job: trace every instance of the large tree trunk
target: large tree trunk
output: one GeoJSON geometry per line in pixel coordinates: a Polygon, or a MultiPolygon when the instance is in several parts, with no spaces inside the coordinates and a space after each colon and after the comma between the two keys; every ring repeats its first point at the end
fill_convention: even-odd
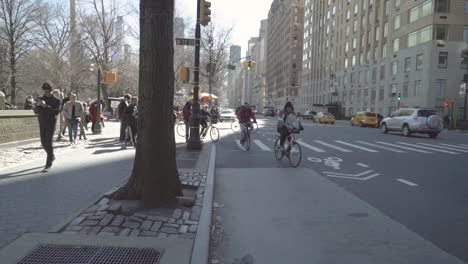
{"type": "Polygon", "coordinates": [[[16,59],[15,48],[14,43],[10,42],[10,97],[11,95],[10,101],[12,105],[16,105],[16,59]]]}
{"type": "Polygon", "coordinates": [[[127,184],[114,195],[116,199],[141,199],[146,207],[162,207],[174,205],[176,201],[176,196],[182,195],[181,186],[177,171],[172,111],[173,107],[174,87],[173,56],[174,52],[173,41],[173,22],[174,0],[141,0],[140,5],[141,14],[140,21],[141,38],[140,42],[139,91],[139,109],[138,140],[133,170],[132,174],[127,184]]]}

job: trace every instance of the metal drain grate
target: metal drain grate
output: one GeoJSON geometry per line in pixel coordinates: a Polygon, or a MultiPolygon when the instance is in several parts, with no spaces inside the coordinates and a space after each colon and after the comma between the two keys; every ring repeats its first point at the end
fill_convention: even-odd
{"type": "Polygon", "coordinates": [[[160,249],[142,248],[112,247],[65,245],[41,244],[33,249],[31,252],[18,262],[18,264],[158,264],[164,251],[160,249]]]}

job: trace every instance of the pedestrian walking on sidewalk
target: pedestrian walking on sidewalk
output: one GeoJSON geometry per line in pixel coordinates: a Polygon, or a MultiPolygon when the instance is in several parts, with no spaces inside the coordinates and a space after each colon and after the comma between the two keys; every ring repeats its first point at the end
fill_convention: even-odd
{"type": "Polygon", "coordinates": [[[52,94],[52,84],[49,82],[45,82],[42,86],[42,90],[44,91],[44,95],[38,98],[35,106],[34,111],[38,116],[40,132],[41,144],[47,154],[46,164],[43,170],[44,173],[49,170],[55,158],[53,150],[53,145],[52,143],[56,125],[57,119],[58,114],[59,116],[61,103],[59,99],[52,94]]]}
{"type": "Polygon", "coordinates": [[[89,121],[89,117],[88,108],[86,103],[83,103],[83,112],[81,113],[80,120],[80,124],[79,122],[80,128],[80,132],[79,139],[81,140],[82,138],[87,141],[85,129],[87,132],[88,128],[87,125],[89,121]]]}
{"type": "Polygon", "coordinates": [[[192,103],[190,99],[189,101],[187,101],[183,108],[182,113],[185,125],[186,138],[186,142],[188,142],[190,126],[189,125],[189,120],[191,115],[191,111],[192,103]]]}
{"type": "Polygon", "coordinates": [[[119,142],[121,143],[125,143],[126,137],[125,139],[126,130],[129,124],[130,118],[130,117],[127,111],[126,113],[127,108],[129,105],[132,98],[133,97],[129,94],[124,95],[124,100],[121,101],[118,106],[118,112],[121,125],[120,126],[120,133],[119,142]]]}
{"type": "Polygon", "coordinates": [[[76,94],[72,93],[69,96],[69,101],[64,104],[63,109],[63,113],[66,120],[67,125],[69,132],[69,139],[70,145],[75,144],[76,144],[77,131],[80,120],[81,115],[83,111],[83,107],[81,102],[77,101],[76,100],[76,94]]]}
{"type": "Polygon", "coordinates": [[[132,137],[131,139],[134,144],[136,143],[137,133],[138,112],[138,98],[133,97],[131,101],[131,104],[127,107],[125,111],[125,115],[128,116],[129,120],[128,126],[129,126],[131,130],[132,137]]]}

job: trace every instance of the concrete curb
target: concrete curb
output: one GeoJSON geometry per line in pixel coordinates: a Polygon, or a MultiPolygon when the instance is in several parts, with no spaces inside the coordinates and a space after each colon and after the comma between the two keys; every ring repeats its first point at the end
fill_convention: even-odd
{"type": "Polygon", "coordinates": [[[216,144],[212,144],[206,184],[204,193],[203,204],[202,210],[196,237],[195,239],[192,253],[191,264],[207,264],[209,255],[210,236],[211,230],[212,210],[214,194],[214,181],[215,171],[216,149],[216,144]]]}

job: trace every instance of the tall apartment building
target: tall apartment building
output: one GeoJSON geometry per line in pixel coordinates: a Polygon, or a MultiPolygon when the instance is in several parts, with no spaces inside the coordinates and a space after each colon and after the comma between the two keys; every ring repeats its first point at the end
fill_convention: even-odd
{"type": "Polygon", "coordinates": [[[267,84],[266,93],[266,97],[270,100],[269,104],[278,108],[283,106],[285,102],[289,100],[295,105],[300,102],[298,98],[300,94],[303,44],[304,16],[304,0],[274,0],[269,11],[268,17],[267,44],[267,59],[266,78],[267,84]]]}
{"type": "Polygon", "coordinates": [[[242,88],[239,88],[238,84],[239,80],[239,75],[242,70],[242,65],[240,60],[241,56],[241,46],[233,45],[230,49],[229,61],[236,65],[235,70],[229,70],[228,75],[228,86],[227,90],[228,102],[228,106],[232,108],[238,106],[241,101],[241,96],[242,88]]]}
{"type": "Polygon", "coordinates": [[[268,20],[261,20],[261,23],[258,37],[250,39],[255,41],[249,41],[249,54],[251,58],[255,63],[255,67],[249,72],[250,76],[249,77],[250,82],[249,84],[251,93],[249,99],[252,105],[256,105],[257,109],[261,109],[265,106],[267,106],[265,93],[266,91],[266,72],[267,62],[266,58],[267,46],[267,36],[268,20]]]}
{"type": "Polygon", "coordinates": [[[454,114],[460,116],[462,111],[462,99],[458,96],[459,86],[467,70],[468,64],[462,63],[461,57],[462,51],[468,49],[468,0],[418,0],[414,1],[392,0],[327,0],[323,1],[305,0],[305,20],[302,89],[303,93],[302,102],[303,108],[307,110],[333,110],[335,105],[341,113],[351,116],[357,111],[364,110],[373,111],[388,115],[398,107],[397,96],[401,95],[400,107],[426,107],[439,109],[442,113],[447,114],[449,109],[444,109],[444,101],[454,101],[455,107],[454,114]]]}

